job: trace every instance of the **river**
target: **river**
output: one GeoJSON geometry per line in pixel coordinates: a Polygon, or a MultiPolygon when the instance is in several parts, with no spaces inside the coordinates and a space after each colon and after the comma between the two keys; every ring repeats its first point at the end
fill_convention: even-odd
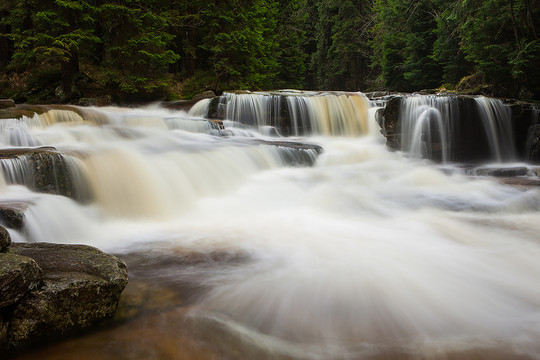
{"type": "MultiPolygon", "coordinates": [[[[309,136],[292,131],[289,137],[279,137],[265,124],[240,125],[232,114],[221,129],[204,120],[196,110],[189,113],[164,109],[157,105],[140,108],[81,108],[78,114],[64,109],[12,122],[1,129],[2,147],[53,146],[69,159],[79,186],[90,200],[78,202],[67,197],[33,192],[24,186],[2,181],[0,201],[29,203],[24,231],[9,229],[14,241],[36,241],[90,244],[127,261],[130,279],[122,309],[126,317],[94,332],[34,349],[17,357],[23,359],[505,359],[509,358],[540,359],[540,190],[503,185],[493,179],[467,176],[454,164],[437,165],[401,152],[389,152],[365,99],[354,97],[354,104],[339,113],[348,120],[336,126],[312,126],[309,136]],[[323,148],[321,155],[311,149],[275,145],[275,140],[317,145],[323,148]]],[[[309,111],[328,111],[323,124],[332,124],[336,114],[303,101],[309,111]]]]}

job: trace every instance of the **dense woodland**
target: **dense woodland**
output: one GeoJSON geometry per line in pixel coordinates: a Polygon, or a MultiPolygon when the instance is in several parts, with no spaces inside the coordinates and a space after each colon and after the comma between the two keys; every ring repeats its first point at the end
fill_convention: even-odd
{"type": "Polygon", "coordinates": [[[187,98],[208,89],[218,93],[230,89],[261,90],[283,88],[364,91],[382,90],[399,91],[415,91],[423,89],[441,89],[527,99],[540,99],[540,3],[535,0],[206,0],[2,0],[0,4],[0,96],[28,102],[52,101],[75,102],[82,98],[109,96],[113,102],[187,98]]]}

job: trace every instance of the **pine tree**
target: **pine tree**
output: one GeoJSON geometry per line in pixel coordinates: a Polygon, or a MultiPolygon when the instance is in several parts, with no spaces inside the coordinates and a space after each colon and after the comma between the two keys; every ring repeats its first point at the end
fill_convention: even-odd
{"type": "Polygon", "coordinates": [[[75,95],[74,82],[76,76],[79,72],[79,58],[82,51],[88,51],[92,44],[100,41],[93,33],[93,25],[96,8],[88,1],[54,0],[24,0],[17,3],[9,15],[8,19],[12,32],[11,36],[14,42],[14,52],[12,60],[12,66],[25,68],[49,66],[59,67],[61,71],[61,85],[64,101],[75,95]]]}
{"type": "Polygon", "coordinates": [[[272,84],[277,72],[277,57],[278,43],[276,37],[277,3],[273,1],[251,0],[224,0],[208,4],[201,14],[207,31],[202,41],[201,48],[208,52],[210,68],[214,75],[214,88],[218,91],[225,89],[259,89],[264,88],[272,84]]]}
{"type": "Polygon", "coordinates": [[[122,0],[124,1],[109,2],[102,4],[99,8],[100,30],[104,48],[103,57],[100,64],[108,70],[109,77],[108,84],[112,86],[117,86],[120,91],[133,94],[140,93],[152,93],[167,85],[166,75],[169,65],[179,60],[179,55],[169,48],[174,36],[167,32],[168,26],[167,17],[157,13],[155,0],[143,2],[139,1],[122,0]]]}

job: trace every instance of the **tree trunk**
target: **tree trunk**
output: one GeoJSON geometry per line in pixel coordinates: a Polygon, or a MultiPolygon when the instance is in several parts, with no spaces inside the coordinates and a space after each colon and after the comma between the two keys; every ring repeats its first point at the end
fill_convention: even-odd
{"type": "Polygon", "coordinates": [[[518,34],[516,22],[513,7],[513,0],[509,0],[510,10],[512,21],[514,33],[516,44],[518,50],[521,51],[521,47],[518,34]]]}
{"type": "Polygon", "coordinates": [[[68,62],[63,62],[61,68],[62,76],[61,83],[63,94],[63,101],[71,100],[74,95],[75,78],[79,71],[79,61],[78,52],[73,51],[71,56],[68,62]]]}
{"type": "Polygon", "coordinates": [[[536,31],[534,24],[533,13],[532,9],[531,2],[532,1],[528,0],[526,2],[527,9],[527,13],[528,21],[530,25],[530,30],[534,39],[538,39],[536,31]]]}

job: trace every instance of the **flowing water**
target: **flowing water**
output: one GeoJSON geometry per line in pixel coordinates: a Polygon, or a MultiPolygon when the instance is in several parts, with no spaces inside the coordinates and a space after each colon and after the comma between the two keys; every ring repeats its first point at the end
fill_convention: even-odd
{"type": "MultiPolygon", "coordinates": [[[[0,138],[4,146],[54,146],[67,160],[74,182],[84,189],[86,201],[75,201],[68,197],[33,192],[5,170],[19,166],[4,158],[1,202],[27,202],[26,225],[22,231],[10,230],[14,240],[90,244],[120,257],[128,263],[130,282],[121,311],[132,310],[131,316],[99,331],[29,352],[19,358],[76,359],[502,359],[511,358],[540,359],[540,190],[505,186],[491,179],[467,177],[449,164],[443,168],[386,149],[384,139],[373,130],[375,120],[370,118],[366,99],[359,95],[349,95],[362,106],[338,110],[339,114],[353,113],[352,126],[364,134],[337,134],[330,129],[343,128],[343,123],[319,128],[304,137],[280,138],[266,136],[267,122],[248,127],[232,116],[223,128],[198,116],[208,104],[203,102],[189,114],[153,107],[142,109],[100,108],[78,109],[78,114],[58,111],[34,118],[4,122],[0,138]],[[319,155],[315,149],[287,145],[287,140],[319,145],[325,150],[319,155]]],[[[314,102],[336,103],[336,99],[298,98],[287,100],[299,114],[304,110],[316,113],[314,102]]],[[[323,117],[328,125],[336,118],[334,109],[323,117]]]]}
{"type": "MultiPolygon", "coordinates": [[[[460,97],[444,95],[415,95],[404,98],[400,113],[400,120],[403,128],[402,137],[402,149],[417,158],[434,158],[433,153],[440,149],[440,159],[444,162],[455,160],[454,155],[463,144],[459,142],[463,138],[470,143],[480,143],[481,147],[477,147],[472,151],[488,153],[487,158],[497,163],[513,161],[516,157],[511,122],[511,109],[500,100],[481,96],[477,97],[460,97]]],[[[474,147],[468,143],[466,147],[474,147]]]]}

